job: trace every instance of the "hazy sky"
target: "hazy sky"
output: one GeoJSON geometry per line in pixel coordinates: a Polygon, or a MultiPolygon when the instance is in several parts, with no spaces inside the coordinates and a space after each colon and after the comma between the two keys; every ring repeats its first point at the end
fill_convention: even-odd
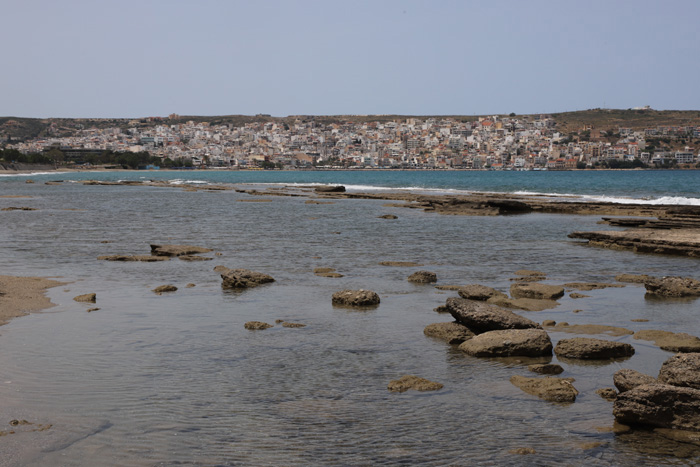
{"type": "Polygon", "coordinates": [[[181,115],[271,114],[277,116],[300,114],[471,114],[556,112],[600,107],[621,108],[649,105],[656,109],[700,109],[700,0],[630,1],[409,1],[375,0],[200,1],[144,0],[136,1],[0,0],[0,116],[41,117],[129,117],[181,115]]]}

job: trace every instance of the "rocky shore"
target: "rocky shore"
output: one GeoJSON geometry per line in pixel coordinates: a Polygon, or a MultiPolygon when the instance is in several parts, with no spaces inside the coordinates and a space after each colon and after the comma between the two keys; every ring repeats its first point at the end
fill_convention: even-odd
{"type": "Polygon", "coordinates": [[[10,319],[55,306],[44,294],[47,289],[66,284],[64,282],[38,277],[18,277],[14,276],[0,275],[0,325],[6,324],[10,319]]]}

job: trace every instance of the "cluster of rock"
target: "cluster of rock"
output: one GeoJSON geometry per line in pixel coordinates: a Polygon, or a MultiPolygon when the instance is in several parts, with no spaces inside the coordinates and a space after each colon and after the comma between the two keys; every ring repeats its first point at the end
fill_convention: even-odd
{"type": "Polygon", "coordinates": [[[700,353],[686,353],[673,356],[662,365],[657,378],[630,370],[622,369],[614,375],[614,383],[619,391],[613,406],[613,414],[618,422],[628,425],[639,425],[652,428],[662,428],[700,432],[700,353]]]}
{"type": "Polygon", "coordinates": [[[197,246],[185,245],[164,245],[150,244],[151,255],[135,255],[121,254],[103,255],[98,257],[99,260],[116,261],[135,261],[148,262],[167,261],[174,257],[178,258],[185,261],[205,261],[214,259],[210,257],[199,256],[199,254],[214,251],[211,249],[197,246]]]}

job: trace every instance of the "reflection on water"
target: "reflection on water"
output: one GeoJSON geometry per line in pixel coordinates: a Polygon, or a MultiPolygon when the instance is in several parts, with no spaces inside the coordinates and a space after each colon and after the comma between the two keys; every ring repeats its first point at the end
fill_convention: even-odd
{"type": "MultiPolygon", "coordinates": [[[[662,441],[645,433],[617,435],[604,429],[613,425],[612,406],[594,393],[597,388],[612,386],[612,374],[622,366],[653,374],[671,354],[629,336],[615,339],[633,344],[638,352],[627,361],[590,366],[561,362],[580,394],[575,404],[560,407],[529,396],[510,384],[512,374],[530,375],[524,361],[473,358],[421,333],[427,324],[451,319],[432,310],[454,294],[405,280],[417,268],[436,272],[439,284],[483,283],[507,291],[515,269],[545,270],[552,282],[609,281],[618,273],[696,275],[698,261],[594,249],[569,242],[567,232],[595,227],[595,217],[531,215],[510,217],[441,216],[413,210],[384,207],[380,201],[337,200],[333,205],[305,204],[304,199],[277,197],[266,203],[237,203],[248,196],[231,191],[215,193],[141,187],[27,186],[19,183],[3,185],[8,194],[32,194],[31,205],[39,211],[3,213],[0,234],[4,274],[58,276],[75,282],[48,293],[58,307],[13,321],[0,334],[0,392],[6,416],[54,425],[49,431],[1,437],[0,446],[21,454],[16,463],[75,465],[241,464],[302,465],[448,464],[559,465],[677,465],[694,463],[700,458],[692,446],[662,441]],[[100,254],[148,254],[150,242],[200,244],[222,254],[207,262],[115,263],[95,260],[100,254]],[[276,283],[237,293],[223,291],[213,266],[250,268],[274,276],[276,283]],[[345,288],[366,288],[381,294],[379,307],[358,313],[330,305],[332,293],[345,288]],[[387,382],[407,373],[444,383],[444,390],[430,393],[388,393],[387,382]],[[274,323],[278,319],[306,324],[305,328],[274,327],[264,331],[245,331],[243,323],[253,320],[274,323]],[[89,313],[71,297],[95,291],[99,310],[89,313]],[[345,277],[327,278],[313,275],[315,267],[333,267],[345,277]],[[379,261],[416,261],[421,268],[381,267],[379,261]],[[157,296],[150,290],[161,284],[176,284],[178,292],[157,296]],[[512,454],[517,448],[534,448],[535,455],[512,454]],[[389,221],[376,216],[391,213],[400,218],[389,221]]],[[[630,284],[622,289],[593,290],[583,299],[562,298],[558,309],[521,314],[539,322],[547,320],[700,333],[696,317],[697,302],[646,301],[642,287],[630,284]]],[[[551,332],[553,342],[573,335],[551,332]]]]}

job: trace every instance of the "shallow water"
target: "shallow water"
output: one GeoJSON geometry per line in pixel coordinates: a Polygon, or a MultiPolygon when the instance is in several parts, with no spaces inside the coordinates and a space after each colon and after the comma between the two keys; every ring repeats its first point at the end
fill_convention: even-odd
{"type": "MultiPolygon", "coordinates": [[[[48,291],[57,307],[15,320],[0,329],[0,399],[7,417],[54,424],[49,431],[0,437],[6,463],[42,465],[361,465],[376,464],[475,465],[696,465],[700,455],[682,444],[662,443],[656,446],[642,435],[615,435],[604,430],[612,426],[612,405],[595,394],[595,389],[612,386],[612,374],[623,366],[655,375],[669,353],[628,336],[616,339],[634,344],[637,353],[630,360],[597,366],[562,363],[581,395],[573,405],[554,405],[525,394],[508,382],[512,374],[530,375],[524,363],[471,358],[444,343],[422,335],[428,323],[451,320],[431,310],[456,294],[405,281],[417,268],[437,272],[440,284],[482,283],[507,291],[515,269],[545,270],[551,282],[611,281],[619,273],[697,276],[698,260],[595,249],[568,240],[569,231],[611,228],[596,225],[597,217],[536,214],[494,217],[443,216],[410,209],[382,207],[383,201],[337,200],[331,205],[307,205],[304,198],[273,197],[266,203],[238,202],[251,197],[235,192],[185,192],[175,188],[27,184],[15,179],[0,183],[0,194],[31,194],[31,199],[0,199],[0,207],[26,205],[40,210],[0,212],[0,254],[5,275],[60,276],[71,284],[48,291]],[[149,254],[149,243],[195,244],[212,248],[222,254],[204,262],[115,263],[95,260],[102,253],[149,254]],[[276,283],[238,293],[223,291],[214,265],[252,269],[274,275],[276,283]],[[331,306],[331,293],[346,288],[364,288],[378,291],[383,302],[374,310],[356,311],[331,306]],[[444,383],[444,390],[428,393],[388,393],[387,383],[407,373],[444,383]],[[263,331],[246,331],[242,325],[251,319],[273,323],[277,318],[308,325],[299,329],[276,327],[263,331]],[[74,302],[72,296],[96,291],[99,310],[86,314],[87,305],[74,302]],[[339,279],[314,276],[314,267],[333,267],[346,276],[339,279]],[[387,260],[420,262],[420,268],[385,267],[377,264],[387,260]],[[150,289],[170,282],[180,289],[157,297],[150,289]],[[537,453],[526,457],[508,452],[519,447],[533,447],[537,453]],[[381,214],[397,214],[397,220],[377,219],[381,214]]],[[[617,325],[633,330],[662,329],[700,334],[697,301],[646,301],[643,287],[629,284],[626,288],[588,291],[589,299],[562,298],[556,310],[520,313],[532,319],[617,325]]],[[[551,332],[553,342],[573,335],[551,332]]]]}

